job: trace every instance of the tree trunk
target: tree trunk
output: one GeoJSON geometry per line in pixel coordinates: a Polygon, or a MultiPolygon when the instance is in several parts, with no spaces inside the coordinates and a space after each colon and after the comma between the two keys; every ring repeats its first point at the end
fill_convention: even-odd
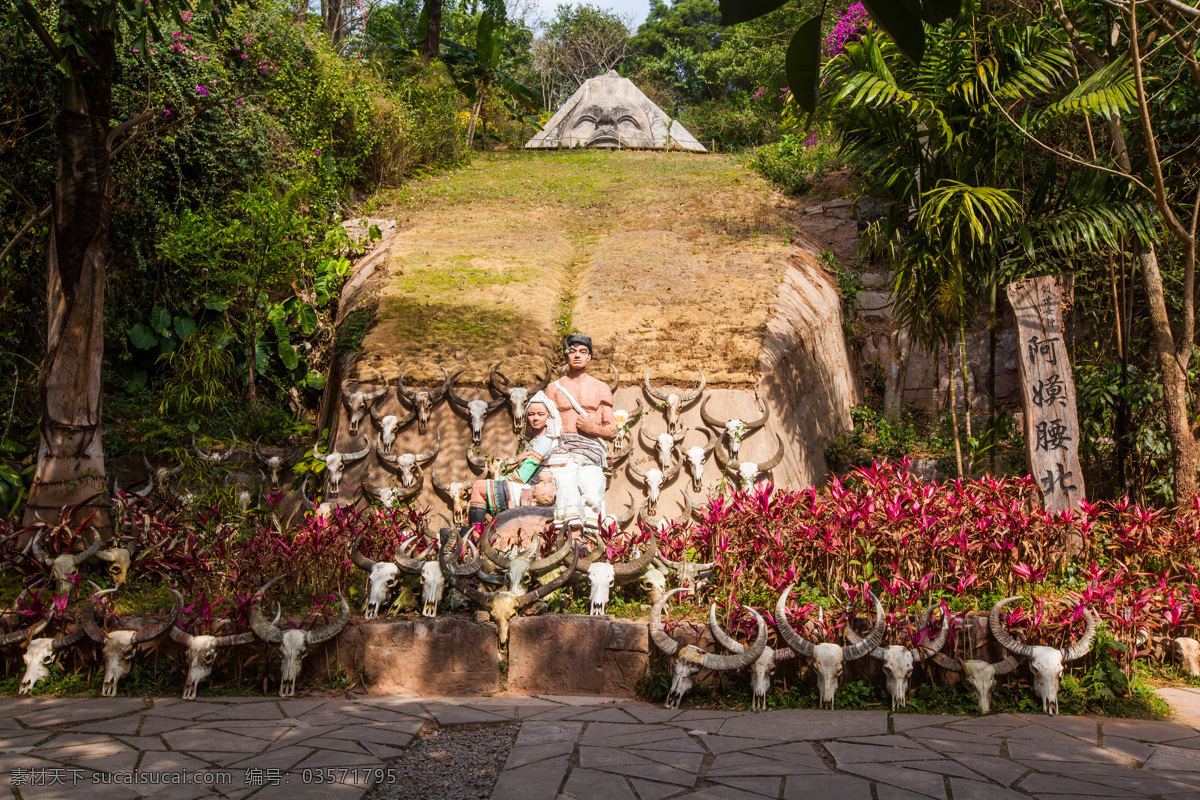
{"type": "Polygon", "coordinates": [[[37,466],[24,517],[25,526],[42,521],[57,523],[63,510],[80,504],[74,520],[77,524],[96,511],[89,524],[105,537],[111,534],[112,521],[106,486],[102,439],[101,395],[104,295],[108,237],[111,218],[109,152],[112,71],[115,60],[114,34],[102,31],[90,47],[91,63],[72,52],[70,56],[74,77],[61,77],[62,107],[56,126],[58,157],[47,265],[47,344],[39,392],[41,412],[37,466]]]}
{"type": "Polygon", "coordinates": [[[1200,463],[1196,440],[1188,421],[1188,393],[1187,376],[1176,356],[1176,351],[1165,301],[1165,293],[1154,250],[1148,247],[1140,256],[1144,283],[1146,288],[1152,329],[1152,344],[1159,369],[1163,390],[1162,402],[1166,418],[1166,432],[1171,445],[1174,502],[1178,505],[1186,503],[1197,490],[1197,468],[1200,463]]]}
{"type": "Polygon", "coordinates": [[[963,383],[965,431],[968,449],[964,462],[964,470],[967,476],[971,477],[974,472],[974,449],[972,423],[973,400],[969,382],[967,348],[965,333],[965,326],[960,323],[961,360],[960,364],[963,383]]]}
{"type": "Polygon", "coordinates": [[[955,349],[952,337],[947,333],[947,338],[949,390],[949,405],[952,424],[956,466],[958,479],[963,477],[963,459],[957,412],[957,400],[955,383],[954,356],[955,349]]]}
{"type": "Polygon", "coordinates": [[[343,0],[322,0],[322,25],[332,45],[336,48],[345,35],[345,20],[343,0]]]}
{"type": "Polygon", "coordinates": [[[899,420],[902,414],[908,365],[910,355],[911,339],[907,327],[901,327],[891,335],[891,349],[884,389],[884,417],[893,421],[899,420]]]}
{"type": "Polygon", "coordinates": [[[467,145],[468,149],[472,148],[475,130],[484,97],[483,91],[480,90],[476,101],[472,109],[467,136],[467,145]]]}
{"type": "Polygon", "coordinates": [[[442,0],[426,0],[428,11],[428,26],[422,54],[426,62],[439,57],[440,53],[440,33],[442,25],[442,0]]]}

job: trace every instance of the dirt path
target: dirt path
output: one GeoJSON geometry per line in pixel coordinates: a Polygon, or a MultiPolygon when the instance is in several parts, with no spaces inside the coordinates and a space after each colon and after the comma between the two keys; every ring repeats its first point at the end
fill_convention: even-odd
{"type": "Polygon", "coordinates": [[[573,327],[594,337],[600,374],[611,360],[629,380],[654,367],[656,376],[691,383],[699,367],[719,386],[749,385],[758,381],[758,359],[770,304],[787,264],[791,234],[784,202],[761,180],[727,157],[635,152],[485,153],[464,169],[412,182],[375,212],[398,220],[400,231],[379,297],[377,322],[367,334],[351,380],[374,381],[398,376],[407,367],[418,381],[440,377],[439,367],[468,369],[463,382],[482,382],[490,365],[504,358],[506,373],[519,382],[531,379],[543,355],[554,358],[559,335],[573,327]]]}

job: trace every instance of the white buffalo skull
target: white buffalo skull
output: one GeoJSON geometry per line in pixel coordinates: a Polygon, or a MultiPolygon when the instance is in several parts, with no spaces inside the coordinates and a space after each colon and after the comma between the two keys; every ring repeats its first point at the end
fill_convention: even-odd
{"type": "Polygon", "coordinates": [[[471,490],[471,485],[463,481],[453,481],[447,484],[438,480],[435,468],[431,472],[431,481],[436,489],[446,500],[451,508],[453,525],[458,529],[466,524],[471,490]]]}
{"type": "Polygon", "coordinates": [[[188,663],[187,673],[182,695],[183,700],[195,700],[199,685],[210,676],[218,655],[218,650],[251,643],[255,637],[253,631],[235,635],[216,636],[210,635],[192,635],[173,625],[169,632],[172,639],[186,648],[188,663]]]}
{"type": "Polygon", "coordinates": [[[670,591],[652,607],[649,631],[652,640],[670,661],[672,673],[672,681],[665,704],[665,708],[678,708],[681,701],[694,685],[696,676],[702,668],[717,671],[735,670],[748,666],[761,656],[766,646],[767,632],[764,620],[755,610],[747,608],[755,617],[758,625],[758,632],[753,645],[742,653],[727,655],[710,654],[693,645],[684,645],[667,634],[664,629],[661,617],[662,609],[671,596],[687,589],[679,588],[670,591]]]}
{"type": "MultiPolygon", "coordinates": [[[[947,641],[949,632],[949,618],[944,616],[938,636],[922,644],[917,648],[910,648],[899,645],[893,645],[886,647],[877,647],[871,651],[870,655],[882,663],[892,704],[892,711],[906,707],[908,691],[912,674],[916,665],[922,657],[921,650],[930,655],[938,653],[947,641]]],[[[918,638],[927,628],[933,612],[939,606],[933,606],[921,613],[917,623],[917,632],[918,638]]],[[[846,632],[847,640],[853,643],[862,640],[848,625],[846,632]]]]}
{"type": "Polygon", "coordinates": [[[416,414],[419,435],[425,435],[434,405],[446,394],[451,382],[450,376],[443,367],[440,367],[446,380],[441,388],[431,391],[412,391],[405,388],[404,380],[407,370],[402,373],[397,382],[398,395],[412,407],[416,414]]]}
{"type": "MultiPolygon", "coordinates": [[[[777,664],[796,658],[796,653],[789,648],[779,650],[766,646],[762,653],[751,665],[752,711],[766,711],[766,696],[770,688],[771,678],[777,664]]],[[[745,652],[745,646],[728,636],[720,626],[716,617],[716,604],[711,604],[710,609],[710,630],[715,640],[731,652],[739,654],[745,652]]]]}
{"type": "Polygon", "coordinates": [[[277,647],[281,660],[281,680],[279,696],[284,698],[294,696],[296,683],[303,660],[311,647],[333,638],[344,628],[350,617],[350,608],[345,598],[338,594],[341,604],[341,611],[335,620],[319,629],[306,631],[293,629],[281,630],[276,622],[268,623],[262,613],[261,600],[266,591],[284,576],[280,576],[271,580],[256,593],[250,609],[250,624],[255,635],[267,644],[277,647]]]}
{"type": "Polygon", "coordinates": [[[448,396],[452,406],[465,414],[469,423],[472,444],[478,447],[482,441],[482,434],[487,415],[502,405],[507,400],[504,396],[489,402],[485,400],[466,400],[456,393],[454,389],[454,381],[466,370],[460,370],[450,377],[448,396]]]}
{"type": "Polygon", "coordinates": [[[319,453],[319,443],[314,445],[312,453],[315,458],[326,463],[326,471],[325,494],[327,498],[338,498],[340,487],[347,466],[365,457],[369,452],[369,445],[358,451],[342,453],[337,451],[327,454],[319,453]]]}
{"type": "Polygon", "coordinates": [[[361,423],[376,401],[386,393],[387,389],[386,385],[375,390],[365,392],[360,389],[352,393],[342,390],[342,399],[348,413],[349,431],[350,435],[357,435],[361,423]]]}
{"type": "Polygon", "coordinates": [[[1078,659],[1089,652],[1097,630],[1096,619],[1089,609],[1084,608],[1085,630],[1082,636],[1065,650],[1046,646],[1030,646],[1018,641],[1011,636],[1000,621],[1000,612],[1006,604],[1022,598],[1016,595],[1002,600],[993,607],[989,615],[989,626],[994,639],[1013,655],[1028,659],[1033,676],[1035,693],[1042,699],[1044,713],[1056,715],[1059,711],[1057,694],[1065,663],[1078,659]]]}
{"type": "Polygon", "coordinates": [[[610,593],[615,581],[615,572],[612,564],[603,562],[597,562],[590,565],[587,576],[589,583],[589,615],[594,616],[604,616],[606,612],[606,606],[610,599],[610,593]]]}
{"type": "Polygon", "coordinates": [[[650,376],[653,369],[648,369],[644,379],[644,388],[647,394],[653,400],[655,406],[665,411],[668,427],[668,432],[674,434],[683,430],[680,416],[682,409],[692,403],[699,397],[706,385],[706,379],[702,370],[700,373],[700,382],[697,388],[681,395],[673,393],[666,394],[654,388],[650,383],[650,376]]]}
{"type": "Polygon", "coordinates": [[[100,591],[92,596],[85,606],[81,626],[93,640],[102,644],[105,663],[105,670],[101,694],[105,697],[115,697],[119,680],[129,673],[139,645],[151,641],[166,632],[175,622],[183,606],[183,598],[175,589],[169,591],[175,596],[175,606],[168,619],[155,623],[137,631],[125,630],[105,632],[95,618],[97,597],[115,592],[116,588],[100,591]]]}
{"type": "Polygon", "coordinates": [[[834,709],[835,695],[845,663],[865,656],[881,643],[886,631],[886,616],[881,604],[874,595],[870,594],[876,609],[876,620],[870,633],[861,641],[845,646],[829,643],[814,644],[798,634],[786,618],[787,599],[794,587],[794,583],[787,587],[778,600],[776,608],[776,623],[780,634],[790,648],[800,655],[814,659],[821,706],[834,709]]]}
{"type": "Polygon", "coordinates": [[[440,430],[436,437],[434,446],[428,451],[423,453],[405,453],[398,456],[391,455],[382,447],[382,439],[377,439],[376,444],[377,455],[381,461],[390,464],[397,470],[400,480],[401,486],[407,489],[417,486],[422,480],[422,468],[436,457],[440,449],[440,430]]]}
{"type": "Polygon", "coordinates": [[[631,476],[635,478],[645,486],[647,498],[644,511],[649,515],[655,515],[662,488],[675,479],[681,470],[683,462],[677,462],[674,466],[665,471],[655,468],[643,469],[634,463],[630,463],[629,468],[631,476]]]}
{"type": "Polygon", "coordinates": [[[42,528],[34,536],[30,543],[30,548],[35,559],[44,565],[50,568],[51,577],[56,581],[56,591],[61,594],[69,592],[73,585],[70,578],[76,574],[80,566],[99,551],[101,542],[99,534],[93,531],[95,537],[90,545],[82,552],[78,554],[65,553],[57,556],[52,556],[43,551],[40,545],[40,538],[47,528],[42,528]]]}

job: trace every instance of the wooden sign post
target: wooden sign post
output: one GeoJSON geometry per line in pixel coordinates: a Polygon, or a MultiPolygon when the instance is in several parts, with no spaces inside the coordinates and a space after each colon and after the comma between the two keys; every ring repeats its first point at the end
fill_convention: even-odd
{"type": "Polygon", "coordinates": [[[1078,458],[1079,432],[1074,381],[1063,334],[1063,298],[1071,292],[1072,278],[1065,276],[1046,276],[1015,281],[1007,287],[1008,298],[1014,312],[1018,343],[1018,358],[1025,416],[1025,441],[1028,466],[1031,474],[1042,490],[1044,508],[1057,511],[1078,508],[1078,502],[1086,497],[1082,469],[1078,458]]]}

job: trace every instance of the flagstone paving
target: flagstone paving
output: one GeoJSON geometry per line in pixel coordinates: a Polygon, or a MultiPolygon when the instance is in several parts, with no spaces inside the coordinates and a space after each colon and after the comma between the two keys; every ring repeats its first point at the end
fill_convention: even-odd
{"type": "Polygon", "coordinates": [[[927,716],[869,711],[784,710],[759,714],[697,710],[677,712],[633,701],[542,696],[428,700],[403,697],[362,697],[351,699],[206,698],[189,703],[178,699],[0,698],[0,781],[20,798],[287,798],[360,798],[389,779],[389,762],[400,757],[424,726],[518,725],[517,736],[491,800],[621,800],[708,799],[969,800],[1200,797],[1200,720],[1181,701],[1179,721],[1145,721],[999,714],[986,717],[927,716]]]}

